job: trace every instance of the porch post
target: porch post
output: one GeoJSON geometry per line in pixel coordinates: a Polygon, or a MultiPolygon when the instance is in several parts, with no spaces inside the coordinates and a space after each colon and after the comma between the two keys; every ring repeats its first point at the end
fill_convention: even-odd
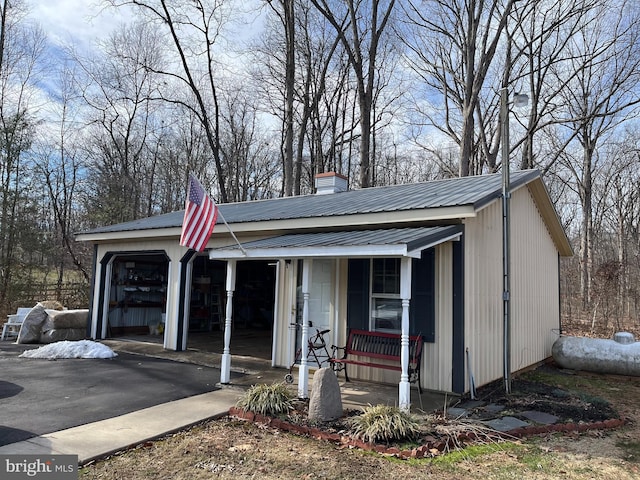
{"type": "Polygon", "coordinates": [[[309,379],[308,354],[309,324],[309,295],[310,283],[312,264],[312,259],[304,258],[303,263],[302,290],[303,298],[302,332],[301,337],[301,355],[299,371],[298,393],[298,397],[303,399],[308,398],[308,385],[309,379]]]}
{"type": "Polygon", "coordinates": [[[404,256],[401,260],[401,270],[400,289],[402,305],[401,345],[401,377],[399,385],[399,398],[398,405],[401,410],[410,411],[410,386],[408,370],[409,366],[410,351],[409,346],[409,310],[411,294],[411,275],[412,259],[404,256]]]}
{"type": "Polygon", "coordinates": [[[225,384],[230,383],[230,369],[231,363],[230,346],[232,322],[233,297],[235,286],[236,264],[236,260],[227,260],[226,286],[227,294],[225,319],[224,340],[224,347],[221,362],[221,370],[220,383],[225,384]]]}

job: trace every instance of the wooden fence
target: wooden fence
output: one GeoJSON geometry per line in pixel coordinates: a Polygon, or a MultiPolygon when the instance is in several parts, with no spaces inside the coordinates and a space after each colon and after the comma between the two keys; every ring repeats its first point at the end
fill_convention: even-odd
{"type": "Polygon", "coordinates": [[[90,286],[85,283],[77,282],[79,283],[65,283],[59,288],[54,284],[39,284],[33,283],[14,290],[7,305],[2,306],[5,312],[1,312],[3,316],[10,313],[15,313],[18,307],[31,307],[42,301],[58,301],[65,307],[69,309],[85,309],[89,308],[89,298],[90,286]]]}

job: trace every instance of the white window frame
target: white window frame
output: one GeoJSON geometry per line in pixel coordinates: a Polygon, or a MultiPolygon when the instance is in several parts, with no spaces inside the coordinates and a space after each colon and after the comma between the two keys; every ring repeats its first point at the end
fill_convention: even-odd
{"type": "MultiPolygon", "coordinates": [[[[391,257],[384,257],[382,258],[372,258],[370,265],[370,283],[369,287],[370,309],[370,330],[391,333],[401,333],[402,311],[402,304],[400,290],[401,262],[399,258],[391,257]],[[374,279],[376,276],[375,261],[394,261],[396,264],[396,270],[393,274],[396,278],[396,292],[386,292],[380,293],[374,292],[374,279]],[[379,324],[388,322],[388,326],[379,324]]],[[[385,269],[383,276],[388,273],[385,269]]],[[[382,285],[387,285],[384,280],[382,285]]]]}

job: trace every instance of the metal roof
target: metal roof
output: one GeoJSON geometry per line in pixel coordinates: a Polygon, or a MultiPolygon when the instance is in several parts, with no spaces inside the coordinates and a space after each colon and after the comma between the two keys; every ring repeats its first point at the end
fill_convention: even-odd
{"type": "MultiPolygon", "coordinates": [[[[421,183],[376,187],[331,194],[298,196],[218,205],[222,214],[228,223],[232,224],[236,223],[340,216],[373,213],[387,213],[444,207],[471,206],[478,210],[491,201],[500,197],[502,189],[502,174],[491,174],[439,180],[421,183]]],[[[83,233],[88,234],[120,232],[153,229],[181,227],[184,214],[183,210],[166,214],[114,225],[96,228],[83,233]]],[[[511,173],[511,184],[512,190],[541,176],[537,170],[525,170],[511,173]]],[[[222,222],[219,216],[218,223],[222,222]]]]}
{"type": "Polygon", "coordinates": [[[462,226],[449,226],[363,230],[286,234],[243,243],[242,247],[235,245],[211,249],[208,256],[212,259],[235,258],[276,258],[285,256],[289,258],[328,256],[334,257],[341,256],[385,256],[398,255],[419,257],[421,251],[443,242],[452,240],[462,235],[462,226]]]}

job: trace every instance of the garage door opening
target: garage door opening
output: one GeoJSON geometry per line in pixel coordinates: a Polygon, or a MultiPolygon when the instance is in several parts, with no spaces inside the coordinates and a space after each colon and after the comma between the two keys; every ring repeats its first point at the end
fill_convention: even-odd
{"type": "Polygon", "coordinates": [[[136,336],[140,335],[151,336],[161,336],[163,332],[162,323],[166,305],[167,277],[169,261],[164,253],[151,253],[147,254],[128,254],[116,256],[113,261],[109,301],[109,309],[107,329],[107,337],[136,336]]]}
{"type": "MultiPolygon", "coordinates": [[[[276,276],[276,267],[272,261],[241,261],[236,263],[236,286],[233,298],[233,317],[231,343],[231,354],[267,359],[272,359],[272,338],[274,315],[276,276]]],[[[209,260],[206,256],[199,256],[194,259],[193,267],[187,348],[203,351],[222,353],[224,348],[224,329],[226,306],[226,261],[209,260]]]]}

